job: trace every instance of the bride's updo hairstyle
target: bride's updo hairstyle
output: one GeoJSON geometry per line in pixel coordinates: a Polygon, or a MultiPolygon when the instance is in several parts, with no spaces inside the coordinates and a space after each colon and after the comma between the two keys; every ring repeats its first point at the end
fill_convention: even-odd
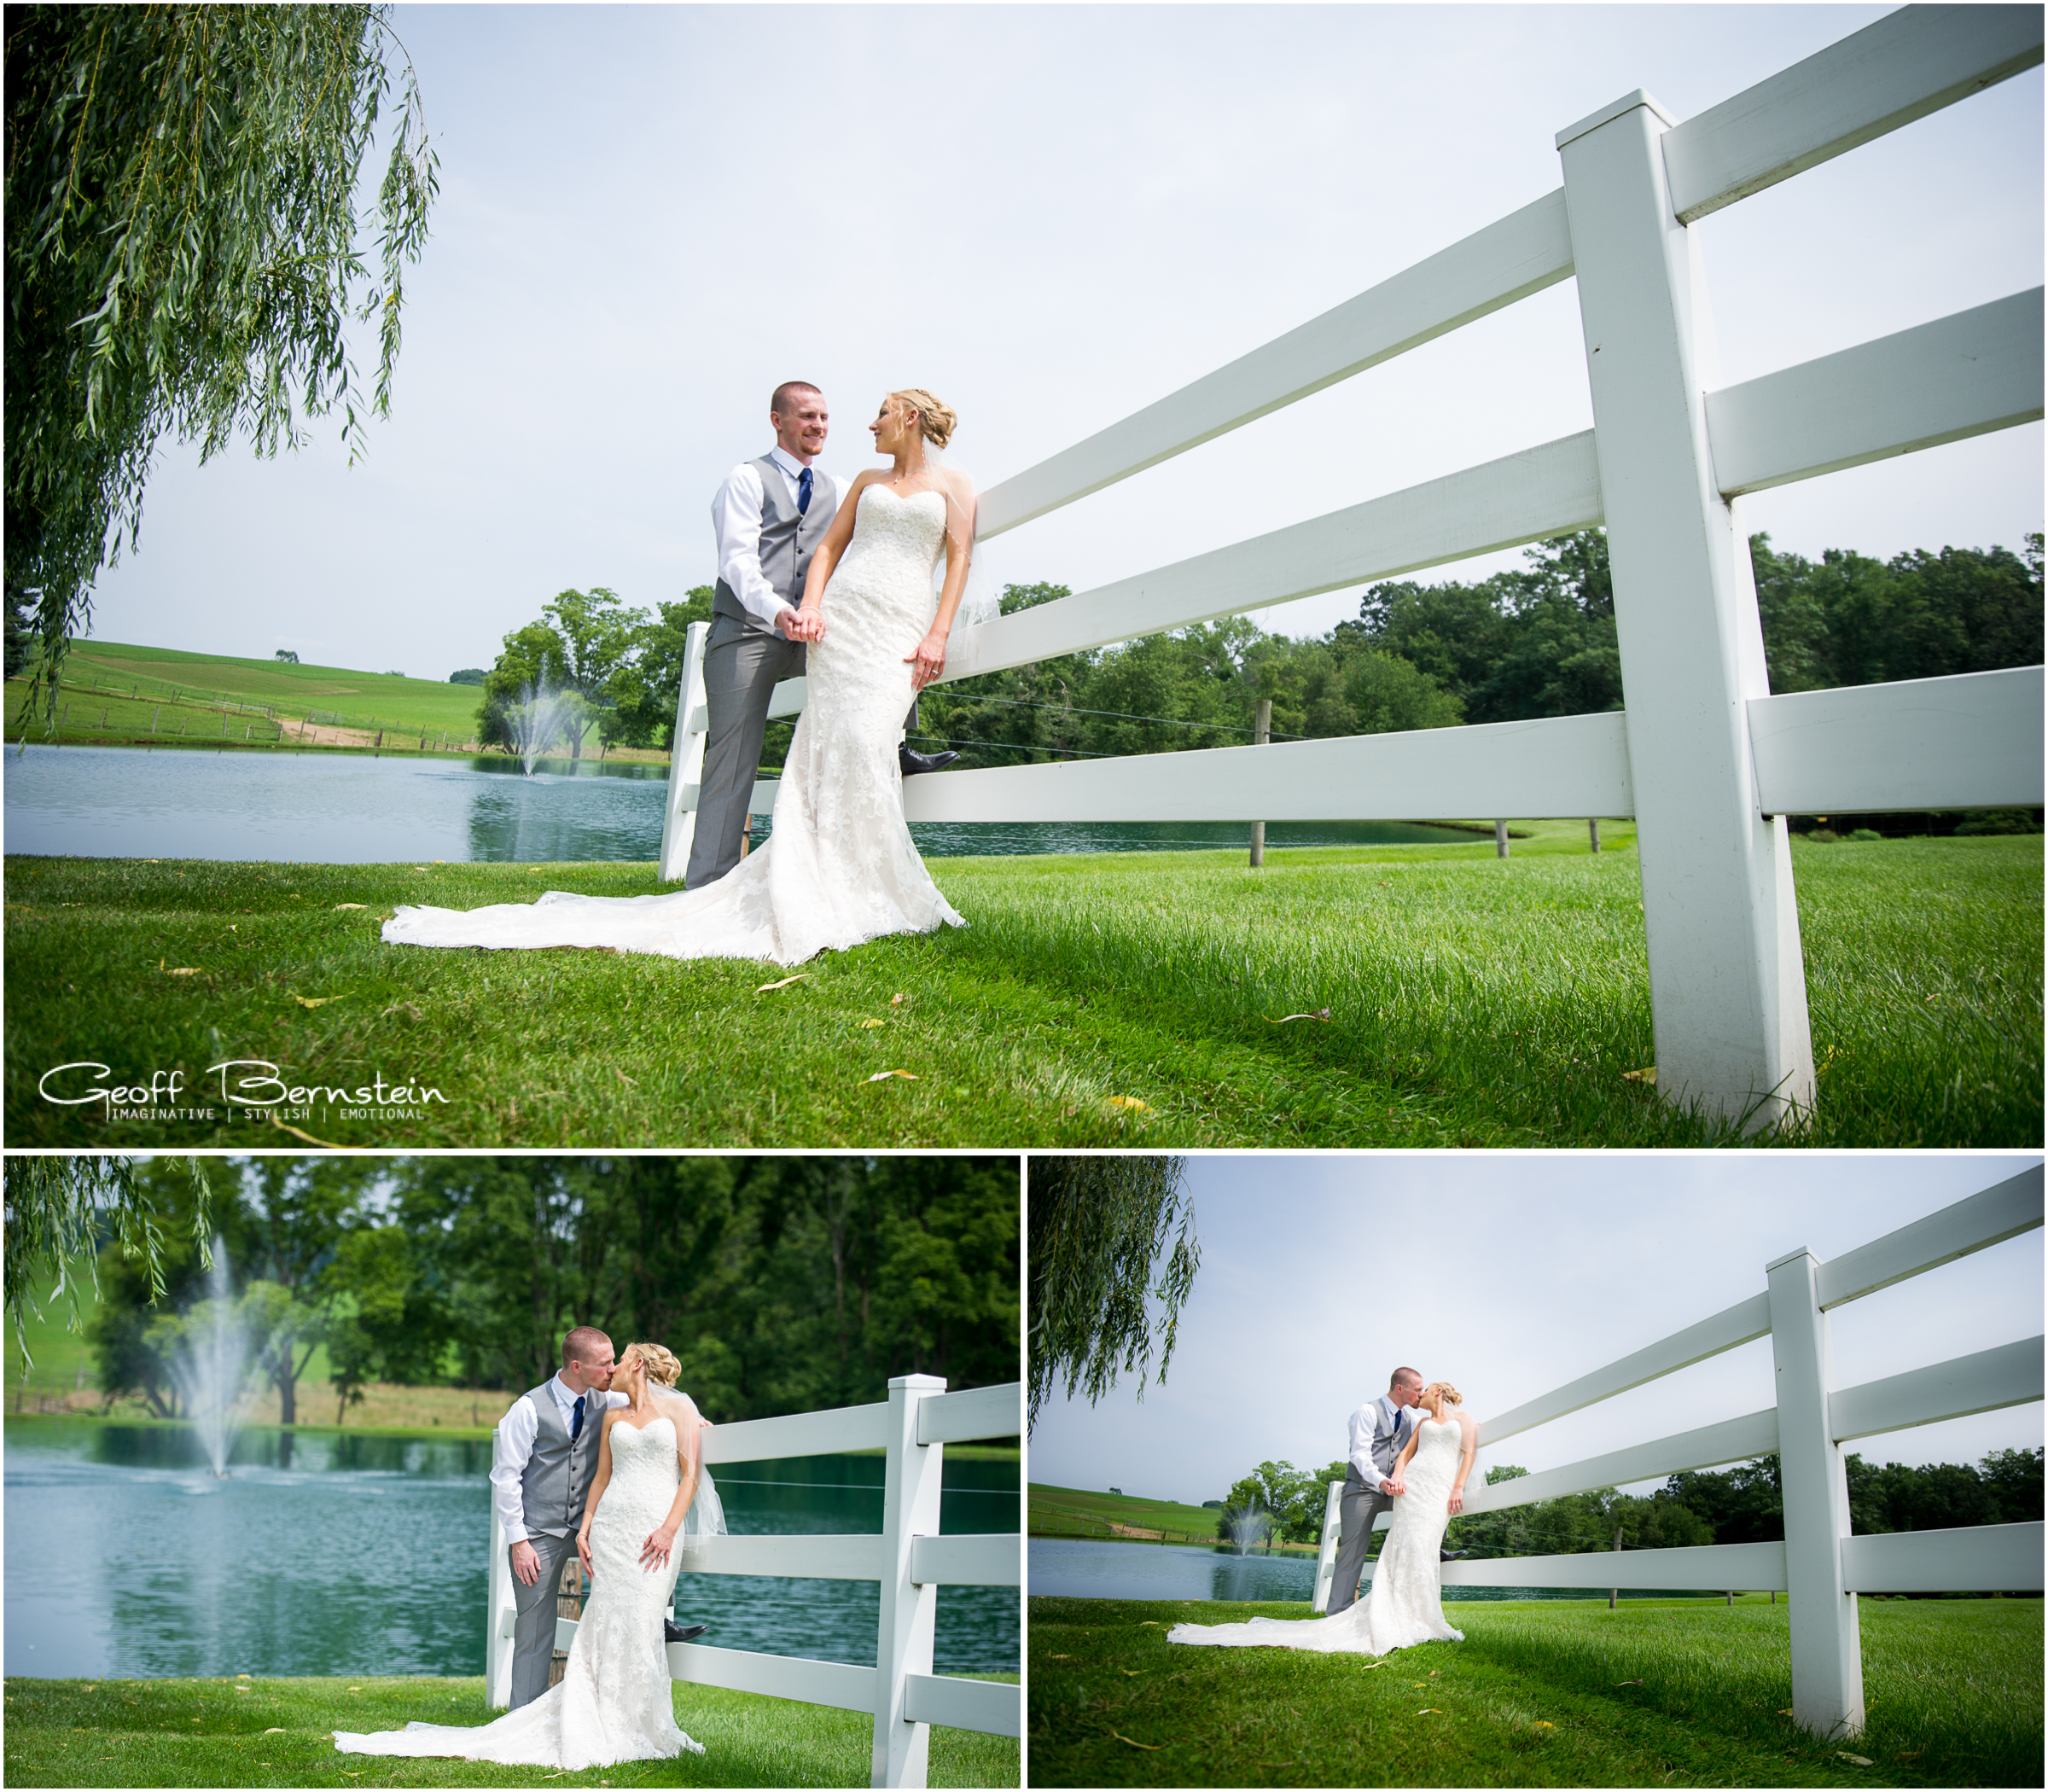
{"type": "Polygon", "coordinates": [[[923,439],[933,447],[945,450],[958,422],[955,411],[922,388],[910,388],[890,393],[889,397],[914,412],[918,421],[923,439]]]}
{"type": "Polygon", "coordinates": [[[678,1378],[680,1369],[679,1360],[664,1347],[653,1342],[637,1342],[629,1345],[619,1359],[622,1366],[627,1362],[637,1360],[643,1364],[650,1381],[672,1388],[678,1378]]]}
{"type": "Polygon", "coordinates": [[[1423,1391],[1424,1397],[1433,1391],[1440,1391],[1447,1405],[1456,1406],[1463,1404],[1462,1393],[1448,1382],[1440,1382],[1430,1383],[1423,1391]]]}

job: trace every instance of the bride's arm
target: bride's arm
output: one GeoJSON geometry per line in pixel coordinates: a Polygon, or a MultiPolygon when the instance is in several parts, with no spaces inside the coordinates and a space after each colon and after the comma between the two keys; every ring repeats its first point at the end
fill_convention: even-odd
{"type": "Polygon", "coordinates": [[[1461,1460],[1449,1498],[1448,1510],[1454,1516],[1463,1510],[1463,1488],[1475,1464],[1479,1428],[1476,1420],[1460,1414],[1460,1421],[1463,1437],[1461,1460]]]}
{"type": "Polygon", "coordinates": [[[694,1498],[698,1480],[697,1457],[701,1446],[700,1439],[687,1451],[683,1446],[684,1425],[677,1425],[679,1481],[677,1492],[666,1518],[643,1542],[640,1565],[650,1573],[666,1566],[673,1548],[675,1538],[694,1498]]]}
{"type": "Polygon", "coordinates": [[[1398,1455],[1391,1474],[1388,1478],[1398,1487],[1402,1483],[1404,1470],[1413,1457],[1417,1447],[1420,1433],[1418,1429],[1411,1433],[1408,1440],[1398,1455]]]}
{"type": "Polygon", "coordinates": [[[873,468],[858,473],[837,510],[825,536],[813,553],[806,572],[805,586],[798,608],[798,620],[803,631],[792,638],[818,639],[823,635],[822,602],[825,587],[851,539],[861,492],[875,476],[873,468]]]}
{"type": "Polygon", "coordinates": [[[597,1465],[586,1503],[585,1516],[576,1538],[579,1555],[584,1571],[590,1574],[592,1566],[589,1544],[590,1529],[600,1501],[610,1478],[611,1464],[609,1439],[614,1413],[608,1410],[602,1415],[597,1465]]]}
{"type": "Polygon", "coordinates": [[[944,476],[948,482],[946,528],[945,544],[946,571],[936,613],[926,637],[908,660],[913,666],[914,688],[920,691],[944,672],[946,641],[962,600],[969,570],[975,527],[977,497],[964,474],[950,469],[944,476]]]}

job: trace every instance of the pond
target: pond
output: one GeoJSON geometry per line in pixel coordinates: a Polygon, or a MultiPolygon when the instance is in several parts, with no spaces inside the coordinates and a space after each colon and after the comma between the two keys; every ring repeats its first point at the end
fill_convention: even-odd
{"type": "MultiPolygon", "coordinates": [[[[251,1428],[238,1441],[229,1479],[216,1481],[184,1428],[53,1420],[8,1421],[5,1429],[5,1661],[10,1673],[39,1677],[398,1674],[475,1675],[483,1673],[490,1446],[488,1441],[424,1441],[251,1428]]],[[[876,1661],[879,1596],[873,1582],[682,1574],[676,1590],[678,1618],[711,1624],[705,1645],[870,1665],[876,1661]]],[[[883,1463],[881,1457],[843,1456],[724,1465],[714,1472],[734,1534],[880,1532],[883,1463]]],[[[934,1663],[939,1672],[1015,1671],[1019,1664],[1019,1590],[944,1586],[939,1592],[934,1663]]],[[[951,1457],[944,1464],[941,1531],[1018,1530],[1017,1463],[951,1457]]]]}
{"type": "MultiPolygon", "coordinates": [[[[1027,1546],[1028,1590],[1034,1596],[1138,1600],[1310,1601],[1313,1595],[1315,1558],[1304,1556],[1236,1555],[1229,1551],[1182,1545],[1160,1545],[1081,1539],[1031,1538],[1027,1546]]],[[[1444,1602],[1607,1597],[1600,1590],[1451,1585],[1443,1589],[1444,1602]]],[[[1689,1595],[1623,1589],[1623,1598],[1667,1598],[1689,1595]]]]}
{"type": "MultiPolygon", "coordinates": [[[[506,758],[439,759],[324,753],[35,746],[4,754],[5,845],[11,854],[335,863],[446,862],[649,862],[658,855],[667,772],[660,765],[552,761],[530,778],[506,758]]],[[[912,836],[927,857],[1246,848],[1248,823],[915,823],[912,836]]],[[[1268,847],[1411,842],[1472,842],[1477,836],[1411,822],[1269,823],[1268,847]]],[[[757,823],[756,842],[767,837],[765,817],[757,823]]]]}

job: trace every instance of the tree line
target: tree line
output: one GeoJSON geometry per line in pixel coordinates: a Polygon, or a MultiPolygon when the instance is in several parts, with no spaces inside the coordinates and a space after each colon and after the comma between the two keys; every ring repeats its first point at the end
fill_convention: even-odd
{"type": "MultiPolygon", "coordinates": [[[[957,1388],[1019,1379],[1018,1177],[1014,1158],[854,1159],[471,1156],[367,1161],[266,1158],[224,1166],[214,1179],[211,1215],[233,1270],[236,1306],[264,1346],[258,1373],[278,1390],[284,1422],[296,1423],[301,1381],[323,1345],[339,1413],[371,1382],[523,1390],[558,1367],[560,1338],[573,1324],[596,1324],[621,1346],[637,1338],[664,1342],[683,1363],[682,1384],[711,1417],[728,1421],[884,1399],[892,1376],[937,1373],[957,1388]]],[[[104,1394],[137,1394],[160,1416],[177,1417],[179,1401],[167,1360],[207,1283],[190,1224],[194,1183],[169,1159],[136,1167],[157,1225],[165,1301],[151,1304],[148,1265],[140,1254],[104,1245],[97,1264],[101,1298],[87,1331],[104,1394]]]]}
{"type": "MultiPolygon", "coordinates": [[[[1725,1470],[1679,1473],[1647,1496],[1622,1494],[1609,1487],[1451,1520],[1447,1544],[1484,1558],[1592,1552],[1614,1549],[1617,1531],[1625,1551],[1783,1540],[1783,1504],[1778,1459],[1775,1453],[1725,1470]]],[[[1853,1535],[2042,1521],[2043,1452],[1994,1450],[1978,1464],[1872,1464],[1851,1453],[1845,1465],[1853,1535]]],[[[1328,1483],[1343,1479],[1347,1464],[1340,1459],[1316,1474],[1299,1470],[1288,1462],[1265,1462],[1234,1485],[1219,1515],[1218,1537],[1231,1539],[1235,1521],[1264,1512],[1273,1540],[1313,1544],[1322,1534],[1328,1483]]],[[[1486,1473],[1489,1487],[1527,1475],[1524,1468],[1500,1464],[1486,1473]]]]}
{"type": "MultiPolygon", "coordinates": [[[[922,744],[952,747],[968,768],[1249,744],[1260,699],[1271,701],[1273,739],[1319,738],[1603,712],[1625,704],[1606,535],[1593,528],[1547,540],[1524,550],[1523,565],[1472,583],[1381,582],[1363,594],[1359,614],[1321,636],[1292,639],[1236,617],[934,686],[922,699],[922,744]]],[[[2043,645],[2043,538],[2029,534],[2022,556],[2002,548],[1914,550],[1886,561],[1830,549],[1817,561],[1775,551],[1761,532],[1749,542],[1772,689],[1778,693],[2039,664],[2043,645]]],[[[585,723],[608,743],[664,747],[673,724],[687,625],[711,616],[712,586],[649,612],[629,609],[610,591],[562,592],[536,622],[510,634],[485,681],[484,738],[509,745],[506,709],[543,674],[586,700],[585,723]]],[[[1072,595],[1063,585],[1007,585],[1001,607],[1009,614],[1072,595]]],[[[763,766],[780,766],[793,724],[771,725],[763,766]]]]}

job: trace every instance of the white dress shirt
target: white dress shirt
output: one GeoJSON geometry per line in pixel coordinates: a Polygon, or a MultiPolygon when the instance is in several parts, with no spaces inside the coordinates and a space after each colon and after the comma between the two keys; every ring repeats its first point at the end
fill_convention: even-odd
{"type": "Polygon", "coordinates": [[[1382,1480],[1389,1478],[1373,1460],[1371,1446],[1376,1436],[1398,1436],[1403,1413],[1409,1410],[1395,1406],[1387,1395],[1359,1405],[1349,1419],[1350,1459],[1370,1489],[1377,1490],[1382,1480]]]}
{"type": "MultiPolygon", "coordinates": [[[[783,611],[796,607],[775,593],[762,571],[759,557],[764,475],[757,463],[750,460],[736,466],[713,498],[713,516],[717,543],[718,573],[751,615],[767,626],[775,626],[783,611]]],[[[767,457],[785,477],[791,502],[796,503],[802,464],[777,443],[767,457]]],[[[830,480],[838,501],[843,503],[849,483],[813,467],[813,503],[820,484],[830,480]]]]}
{"type": "MultiPolygon", "coordinates": [[[[523,1519],[522,1477],[537,1439],[539,1418],[530,1395],[522,1393],[499,1422],[497,1459],[490,1474],[493,1501],[508,1545],[528,1539],[523,1519]]],[[[622,1392],[593,1392],[585,1397],[585,1425],[600,1422],[606,1407],[630,1405],[630,1397],[622,1392]]],[[[565,1428],[570,1428],[578,1396],[556,1373],[546,1385],[561,1413],[565,1428]]]]}

